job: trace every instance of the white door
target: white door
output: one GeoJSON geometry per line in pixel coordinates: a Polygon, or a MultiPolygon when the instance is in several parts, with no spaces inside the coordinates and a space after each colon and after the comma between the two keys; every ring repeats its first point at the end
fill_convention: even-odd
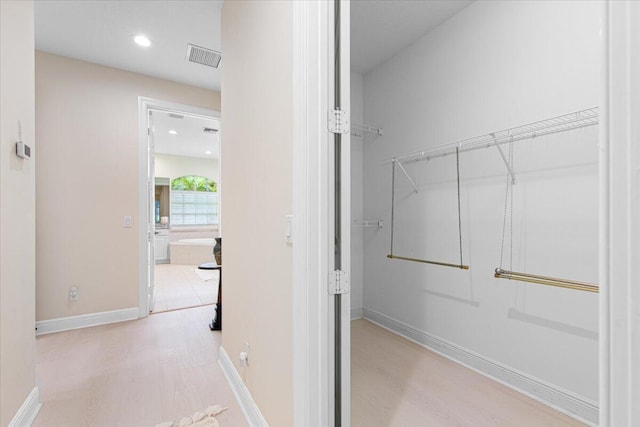
{"type": "Polygon", "coordinates": [[[155,301],[154,289],[155,277],[155,172],[154,168],[155,162],[154,134],[153,117],[153,111],[149,110],[148,115],[148,143],[147,186],[147,237],[147,251],[148,255],[147,259],[148,277],[148,304],[149,312],[154,311],[155,301]]]}

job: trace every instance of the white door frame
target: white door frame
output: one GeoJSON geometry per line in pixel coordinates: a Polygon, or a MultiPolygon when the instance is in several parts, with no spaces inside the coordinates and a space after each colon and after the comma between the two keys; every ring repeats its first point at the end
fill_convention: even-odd
{"type": "MultiPolygon", "coordinates": [[[[330,271],[339,270],[350,277],[351,273],[351,136],[349,131],[340,136],[340,173],[335,175],[334,153],[335,141],[333,133],[329,138],[329,166],[330,180],[329,212],[334,212],[335,204],[338,200],[333,189],[335,182],[334,176],[339,176],[340,198],[340,210],[334,215],[339,216],[340,234],[336,235],[334,226],[338,222],[331,220],[329,224],[329,259],[330,271]],[[334,255],[337,237],[339,237],[339,261],[334,255]],[[333,263],[341,262],[339,266],[333,263]]],[[[340,370],[330,377],[330,396],[340,410],[340,415],[333,414],[334,426],[349,427],[351,418],[350,398],[351,364],[351,291],[340,295],[339,313],[335,313],[338,303],[334,295],[330,295],[330,322],[331,352],[337,351],[330,360],[340,364],[340,370]],[[339,329],[339,340],[335,339],[333,332],[339,329]],[[340,383],[336,386],[334,379],[339,378],[340,383]]],[[[329,79],[330,108],[337,107],[349,116],[351,112],[350,85],[350,0],[335,0],[330,3],[329,13],[331,17],[335,17],[335,10],[339,6],[339,22],[330,19],[329,32],[330,50],[329,73],[337,76],[329,79]],[[339,70],[335,68],[335,58],[339,59],[339,70]],[[339,44],[340,55],[335,54],[339,44]],[[338,44],[334,37],[339,34],[338,44]],[[339,31],[334,27],[339,25],[339,31]],[[339,82],[339,86],[332,85],[339,82]],[[337,96],[341,97],[338,103],[337,96]]]]}
{"type": "Polygon", "coordinates": [[[328,158],[325,147],[329,136],[326,124],[326,113],[328,109],[328,10],[326,2],[293,2],[293,81],[294,109],[293,180],[293,243],[296,248],[293,252],[293,366],[294,426],[329,426],[329,414],[328,383],[330,372],[329,368],[328,305],[328,229],[328,158]]]}
{"type": "MultiPolygon", "coordinates": [[[[334,354],[333,331],[333,296],[328,293],[329,274],[333,264],[333,220],[332,153],[333,135],[328,132],[327,119],[332,94],[333,66],[332,50],[333,28],[332,1],[292,2],[293,10],[294,149],[293,158],[293,241],[296,249],[293,256],[293,305],[293,350],[294,426],[333,426],[333,362],[334,354]]],[[[343,426],[349,426],[350,301],[347,293],[342,303],[343,334],[342,374],[343,382],[343,426]]],[[[343,0],[342,26],[347,35],[343,40],[343,73],[347,77],[342,86],[344,109],[348,110],[349,102],[349,2],[343,0]]],[[[343,181],[343,206],[349,207],[349,179],[349,137],[345,136],[342,146],[343,172],[347,174],[346,185],[343,181]]],[[[349,246],[349,211],[343,214],[343,243],[349,246]]],[[[349,250],[343,252],[343,270],[349,271],[349,250]]]]}
{"type": "MultiPolygon", "coordinates": [[[[640,20],[640,6],[639,2],[604,0],[602,4],[603,64],[600,136],[600,388],[600,427],[630,427],[640,425],[640,337],[640,119],[640,20]]],[[[321,148],[328,138],[326,127],[328,67],[328,25],[327,2],[294,2],[293,14],[294,88],[294,233],[297,248],[294,257],[294,425],[315,426],[329,426],[329,356],[327,291],[328,253],[327,235],[328,216],[327,183],[328,160],[321,148]]]]}
{"type": "Polygon", "coordinates": [[[640,34],[640,3],[636,1],[604,1],[602,11],[602,44],[603,62],[600,131],[600,315],[600,368],[599,423],[600,427],[631,427],[640,425],[640,326],[640,34]]]}
{"type": "MultiPolygon", "coordinates": [[[[139,251],[138,266],[139,272],[138,279],[139,289],[138,306],[139,310],[138,317],[143,318],[148,316],[149,312],[148,294],[150,278],[148,272],[149,263],[147,219],[148,201],[150,197],[148,180],[149,172],[147,166],[149,161],[148,122],[149,110],[156,110],[180,113],[207,118],[214,118],[220,120],[221,116],[220,112],[212,110],[166,101],[145,97],[138,97],[139,106],[138,113],[139,142],[138,153],[138,186],[139,190],[138,203],[139,218],[138,222],[139,232],[139,251]]],[[[219,203],[222,203],[220,182],[218,182],[219,203]]],[[[221,142],[218,147],[218,158],[221,166],[220,151],[221,142]]],[[[219,229],[221,233],[222,219],[219,217],[219,229]]]]}

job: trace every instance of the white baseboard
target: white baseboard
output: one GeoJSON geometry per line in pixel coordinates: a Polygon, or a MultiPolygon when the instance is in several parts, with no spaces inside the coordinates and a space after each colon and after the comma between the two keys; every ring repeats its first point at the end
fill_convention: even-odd
{"type": "Polygon", "coordinates": [[[218,362],[244,414],[245,418],[251,427],[268,427],[268,424],[259,409],[237,371],[231,360],[223,347],[220,346],[218,362]]]}
{"type": "Polygon", "coordinates": [[[363,318],[363,307],[359,307],[357,308],[352,308],[351,311],[351,320],[355,320],[363,318]]]}
{"type": "Polygon", "coordinates": [[[364,318],[376,324],[456,362],[545,404],[582,422],[595,427],[598,422],[598,404],[594,402],[541,380],[492,360],[447,341],[419,330],[376,311],[364,307],[363,312],[364,318]]]}
{"type": "Polygon", "coordinates": [[[36,335],[40,335],[70,330],[83,328],[131,320],[138,319],[139,307],[109,311],[47,320],[36,322],[36,335]]]}
{"type": "Polygon", "coordinates": [[[39,399],[39,390],[37,386],[32,389],[32,390],[23,403],[7,427],[28,427],[32,425],[42,405],[39,399]]]}

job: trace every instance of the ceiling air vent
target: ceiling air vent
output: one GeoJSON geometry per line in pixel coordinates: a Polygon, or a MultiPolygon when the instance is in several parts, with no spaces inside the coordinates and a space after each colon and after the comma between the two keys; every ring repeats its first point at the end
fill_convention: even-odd
{"type": "Polygon", "coordinates": [[[187,61],[207,66],[218,68],[221,61],[221,57],[220,53],[210,49],[205,48],[191,44],[188,44],[187,53],[186,57],[187,61]]]}
{"type": "Polygon", "coordinates": [[[204,127],[203,130],[204,133],[214,133],[218,132],[218,129],[206,127],[204,127]]]}

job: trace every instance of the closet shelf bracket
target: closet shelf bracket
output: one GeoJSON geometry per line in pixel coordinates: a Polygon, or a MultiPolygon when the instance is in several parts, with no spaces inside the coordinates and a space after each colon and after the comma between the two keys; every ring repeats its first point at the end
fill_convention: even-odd
{"type": "Polygon", "coordinates": [[[395,157],[393,160],[398,166],[414,189],[414,192],[417,194],[419,192],[417,187],[414,181],[403,166],[400,161],[398,161],[395,157]]]}
{"type": "Polygon", "coordinates": [[[373,227],[382,228],[382,220],[353,220],[354,226],[363,227],[373,227]]]}
{"type": "Polygon", "coordinates": [[[493,137],[494,141],[494,145],[497,149],[503,161],[508,172],[511,177],[511,183],[514,184],[516,183],[516,178],[509,161],[507,159],[494,133],[489,134],[493,137]]]}
{"type": "Polygon", "coordinates": [[[383,136],[383,129],[374,127],[364,124],[357,123],[353,122],[351,125],[351,132],[353,136],[358,137],[367,137],[368,135],[372,135],[383,136]]]}

